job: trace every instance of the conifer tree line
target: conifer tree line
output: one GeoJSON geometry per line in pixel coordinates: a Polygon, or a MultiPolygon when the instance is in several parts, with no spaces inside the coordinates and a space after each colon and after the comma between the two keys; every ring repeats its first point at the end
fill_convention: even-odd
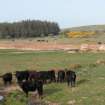
{"type": "Polygon", "coordinates": [[[58,34],[60,30],[59,25],[55,22],[42,21],[38,20],[23,20],[25,21],[15,22],[10,23],[4,22],[6,23],[0,23],[0,38],[22,38],[35,37],[39,37],[53,35],[58,35],[58,34]]]}

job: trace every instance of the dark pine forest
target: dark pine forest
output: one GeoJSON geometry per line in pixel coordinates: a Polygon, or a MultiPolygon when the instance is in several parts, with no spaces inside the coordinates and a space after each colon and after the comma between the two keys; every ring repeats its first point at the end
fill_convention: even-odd
{"type": "Polygon", "coordinates": [[[58,35],[58,34],[60,30],[59,25],[55,22],[42,21],[38,20],[25,20],[23,21],[17,22],[7,23],[9,22],[1,23],[0,24],[0,38],[23,38],[38,37],[51,36],[58,35]]]}

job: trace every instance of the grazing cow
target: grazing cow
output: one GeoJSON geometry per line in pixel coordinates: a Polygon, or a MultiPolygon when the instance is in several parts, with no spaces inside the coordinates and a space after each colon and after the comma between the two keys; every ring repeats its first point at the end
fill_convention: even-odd
{"type": "Polygon", "coordinates": [[[41,80],[41,73],[36,71],[29,71],[29,80],[41,80]]]}
{"type": "Polygon", "coordinates": [[[52,69],[51,71],[40,71],[41,77],[41,81],[42,79],[44,83],[46,83],[48,79],[50,82],[56,81],[55,80],[55,73],[52,69]]]}
{"type": "Polygon", "coordinates": [[[71,83],[71,87],[75,86],[76,78],[76,73],[73,71],[67,71],[66,74],[67,81],[68,87],[71,83]]]}
{"type": "Polygon", "coordinates": [[[37,73],[41,74],[40,75],[40,80],[44,81],[42,82],[45,83],[46,83],[49,78],[50,80],[50,74],[49,76],[48,71],[41,71],[37,73]]]}
{"type": "Polygon", "coordinates": [[[16,71],[16,74],[15,74],[18,82],[22,82],[24,80],[28,80],[29,76],[29,71],[16,71]]]}
{"type": "Polygon", "coordinates": [[[61,70],[59,72],[58,70],[58,75],[57,82],[64,82],[65,78],[65,71],[61,70]]]}
{"type": "Polygon", "coordinates": [[[11,72],[9,73],[5,73],[5,74],[1,76],[5,85],[8,83],[11,84],[12,82],[12,73],[11,72]]]}
{"type": "Polygon", "coordinates": [[[52,69],[51,71],[40,71],[38,72],[34,71],[30,71],[29,74],[29,79],[32,80],[32,79],[35,80],[42,80],[44,84],[45,83],[46,83],[48,79],[50,82],[55,81],[55,73],[52,69]]]}
{"type": "Polygon", "coordinates": [[[50,70],[52,71],[48,71],[50,76],[51,82],[55,81],[54,82],[56,81],[55,72],[54,70],[50,70]]]}
{"type": "Polygon", "coordinates": [[[40,81],[36,81],[36,88],[38,92],[39,97],[43,98],[42,97],[43,93],[43,82],[39,80],[40,81]]]}
{"type": "Polygon", "coordinates": [[[43,82],[39,80],[33,81],[31,81],[27,80],[29,81],[22,81],[20,84],[21,89],[22,87],[23,93],[24,91],[26,95],[28,98],[28,93],[31,92],[33,92],[37,90],[39,97],[42,98],[43,92],[43,82]]]}

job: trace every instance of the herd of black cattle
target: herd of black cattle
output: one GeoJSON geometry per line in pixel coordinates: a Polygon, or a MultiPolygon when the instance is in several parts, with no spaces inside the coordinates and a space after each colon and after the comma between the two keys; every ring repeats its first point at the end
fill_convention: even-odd
{"type": "MultiPolygon", "coordinates": [[[[57,72],[53,71],[55,70],[45,71],[30,71],[26,70],[28,71],[17,71],[15,72],[15,76],[17,80],[17,82],[23,91],[23,93],[24,91],[27,97],[29,92],[29,91],[33,91],[37,90],[38,92],[38,94],[41,98],[43,94],[43,84],[45,84],[49,81],[50,82],[61,82],[59,83],[66,81],[68,86],[71,85],[71,87],[75,86],[76,78],[76,74],[75,72],[70,70],[64,71],[65,70],[60,70],[57,72]]],[[[2,79],[4,83],[4,85],[7,85],[8,83],[11,84],[13,79],[13,74],[9,72],[10,73],[6,73],[1,76],[0,76],[2,79]]]]}

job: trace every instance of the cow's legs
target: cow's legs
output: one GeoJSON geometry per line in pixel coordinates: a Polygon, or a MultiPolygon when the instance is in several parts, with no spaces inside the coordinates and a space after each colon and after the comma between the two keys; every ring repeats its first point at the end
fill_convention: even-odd
{"type": "Polygon", "coordinates": [[[70,83],[68,79],[67,83],[69,87],[69,85],[70,83]]]}

